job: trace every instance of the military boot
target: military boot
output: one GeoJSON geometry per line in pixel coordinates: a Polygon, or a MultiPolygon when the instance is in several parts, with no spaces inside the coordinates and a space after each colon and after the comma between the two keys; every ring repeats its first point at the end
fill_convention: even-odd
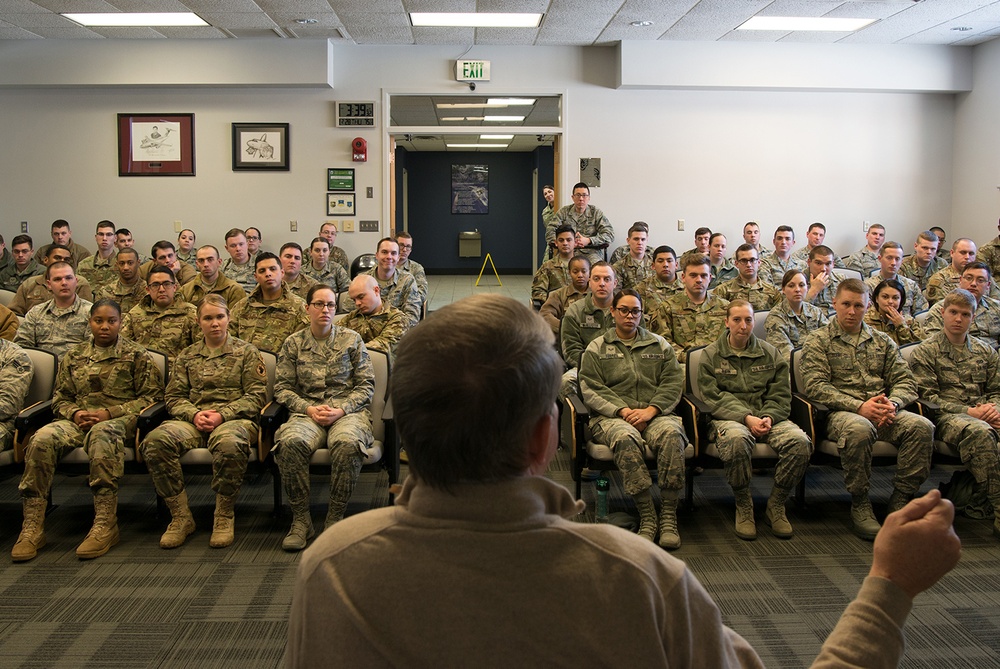
{"type": "Polygon", "coordinates": [[[309,498],[307,494],[299,498],[289,499],[293,514],[293,518],[291,528],[283,540],[282,548],[287,551],[299,551],[305,548],[309,539],[313,537],[315,533],[309,510],[309,498]]]}
{"type": "Polygon", "coordinates": [[[23,517],[22,531],[12,549],[11,556],[14,562],[28,561],[36,557],[37,551],[45,546],[44,521],[47,502],[46,497],[22,497],[23,517]]]}
{"type": "Polygon", "coordinates": [[[874,540],[881,526],[875,517],[868,494],[852,495],[851,518],[852,516],[852,531],[860,538],[871,541],[874,540]]]}
{"type": "Polygon", "coordinates": [[[170,549],[179,547],[185,543],[187,537],[195,531],[195,523],[189,507],[186,490],[175,496],[166,498],[164,500],[171,514],[171,520],[160,540],[160,548],[170,549]]]}
{"type": "Polygon", "coordinates": [[[654,502],[648,490],[633,496],[638,511],[640,515],[640,525],[638,531],[638,535],[650,541],[655,541],[656,537],[658,521],[654,502]]]}
{"type": "Polygon", "coordinates": [[[890,514],[901,509],[910,501],[911,497],[910,495],[901,491],[897,488],[894,488],[889,498],[887,506],[887,513],[890,514]]]}
{"type": "Polygon", "coordinates": [[[753,502],[751,492],[749,487],[746,487],[738,489],[734,489],[734,493],[736,509],[735,522],[735,532],[738,537],[744,540],[751,541],[756,539],[756,531],[753,502]]]}
{"type": "Polygon", "coordinates": [[[234,506],[236,497],[217,494],[213,530],[210,540],[210,546],[214,548],[221,548],[230,546],[234,540],[234,506]]]}
{"type": "Polygon", "coordinates": [[[670,550],[680,549],[681,544],[676,513],[678,501],[676,490],[663,490],[661,496],[662,500],[659,521],[659,538],[658,542],[661,547],[670,550]]]}
{"type": "Polygon", "coordinates": [[[117,545],[119,541],[119,531],[116,514],[118,497],[116,493],[106,494],[94,494],[95,519],[92,527],[85,539],[77,548],[76,553],[79,559],[92,559],[105,554],[113,546],[117,545]]]}
{"type": "Polygon", "coordinates": [[[769,498],[766,509],[765,516],[766,523],[770,526],[774,535],[779,538],[787,539],[793,537],[793,530],[786,516],[786,511],[785,504],[790,492],[788,488],[781,488],[775,485],[769,498]]]}

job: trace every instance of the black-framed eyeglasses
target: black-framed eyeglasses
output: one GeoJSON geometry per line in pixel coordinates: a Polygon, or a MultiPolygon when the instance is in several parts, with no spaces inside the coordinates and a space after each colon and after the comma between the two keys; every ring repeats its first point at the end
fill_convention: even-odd
{"type": "Polygon", "coordinates": [[[337,302],[312,301],[314,302],[310,302],[310,306],[320,311],[325,309],[330,310],[335,310],[337,306],[337,302]]]}
{"type": "Polygon", "coordinates": [[[615,309],[620,315],[625,316],[639,316],[642,312],[642,308],[632,308],[616,307],[615,309]]]}

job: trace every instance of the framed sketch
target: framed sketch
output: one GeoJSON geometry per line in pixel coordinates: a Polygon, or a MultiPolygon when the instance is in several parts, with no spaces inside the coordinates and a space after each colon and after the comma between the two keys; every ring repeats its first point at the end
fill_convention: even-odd
{"type": "Polygon", "coordinates": [[[290,171],[289,150],[289,135],[290,127],[288,123],[232,123],[232,171],[290,171]]]}
{"type": "Polygon", "coordinates": [[[489,214],[489,165],[475,164],[452,164],[452,190],[451,197],[452,205],[451,214],[489,214]]]}
{"type": "Polygon", "coordinates": [[[194,113],[148,114],[119,113],[117,117],[119,176],[195,176],[194,113]]]}
{"type": "Polygon", "coordinates": [[[327,193],[327,216],[355,216],[355,193],[327,193]]]}
{"type": "Polygon", "coordinates": [[[355,191],[355,168],[328,168],[328,191],[355,191]]]}

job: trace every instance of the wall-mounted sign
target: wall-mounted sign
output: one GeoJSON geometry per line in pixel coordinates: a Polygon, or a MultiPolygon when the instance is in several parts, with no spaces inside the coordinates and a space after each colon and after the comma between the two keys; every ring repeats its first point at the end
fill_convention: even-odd
{"type": "Polygon", "coordinates": [[[351,128],[366,127],[376,128],[375,109],[375,103],[368,101],[344,101],[336,103],[336,127],[347,127],[351,128]]]}
{"type": "Polygon", "coordinates": [[[456,60],[456,81],[490,81],[490,61],[486,60],[456,60]]]}

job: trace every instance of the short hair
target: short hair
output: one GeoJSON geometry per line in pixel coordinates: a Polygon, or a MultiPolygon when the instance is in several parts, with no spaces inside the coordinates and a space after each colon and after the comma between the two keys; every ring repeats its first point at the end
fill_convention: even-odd
{"type": "Polygon", "coordinates": [[[394,239],[398,240],[401,239],[412,239],[412,235],[406,231],[397,231],[394,235],[394,239]]]}
{"type": "Polygon", "coordinates": [[[629,228],[627,233],[627,237],[631,236],[633,232],[639,231],[644,232],[648,235],[649,229],[648,224],[642,221],[637,221],[629,228]]]}
{"type": "Polygon", "coordinates": [[[966,271],[970,269],[977,270],[982,270],[986,272],[988,277],[992,279],[991,271],[988,264],[983,261],[977,260],[966,264],[962,270],[962,275],[966,271]]]}
{"type": "Polygon", "coordinates": [[[869,226],[869,230],[874,229],[880,229],[884,232],[885,231],[885,227],[881,224],[875,223],[876,224],[872,224],[869,226]]]}
{"type": "Polygon", "coordinates": [[[874,303],[877,299],[879,294],[886,288],[891,288],[897,290],[900,294],[900,310],[906,303],[906,291],[902,283],[896,279],[889,279],[887,280],[883,280],[876,286],[872,295],[872,300],[874,303]]]}
{"type": "Polygon", "coordinates": [[[806,232],[810,232],[817,228],[821,229],[826,234],[826,226],[819,222],[815,222],[810,224],[806,232]]]}
{"type": "Polygon", "coordinates": [[[238,228],[232,228],[228,231],[227,231],[223,239],[228,242],[229,239],[234,238],[240,236],[246,237],[244,231],[238,228]]]}
{"type": "Polygon", "coordinates": [[[711,261],[707,255],[698,253],[689,253],[682,256],[680,263],[681,263],[681,270],[683,274],[689,266],[711,265],[711,261]]]}
{"type": "Polygon", "coordinates": [[[838,285],[835,294],[835,299],[840,296],[842,292],[847,291],[863,295],[868,295],[870,291],[867,285],[859,279],[853,278],[849,278],[841,281],[838,285]]]}
{"type": "Polygon", "coordinates": [[[114,232],[116,228],[115,224],[109,220],[102,220],[97,223],[95,230],[98,231],[104,228],[110,228],[114,232]]]}
{"type": "Polygon", "coordinates": [[[89,314],[92,318],[100,307],[110,307],[116,311],[119,317],[121,317],[121,305],[115,300],[111,298],[105,297],[96,300],[92,305],[89,314]]]}
{"type": "Polygon", "coordinates": [[[710,237],[709,243],[711,244],[716,238],[721,237],[725,238],[726,237],[723,233],[719,232],[714,232],[710,237]]]}
{"type": "Polygon", "coordinates": [[[581,263],[585,264],[589,274],[590,268],[590,260],[585,256],[581,254],[576,254],[570,259],[567,266],[571,269],[575,262],[577,264],[581,263]]]}
{"type": "Polygon", "coordinates": [[[176,277],[173,271],[170,267],[160,264],[155,264],[150,270],[147,275],[147,282],[149,282],[154,274],[166,274],[170,275],[171,279],[176,280],[176,277]]]}
{"type": "Polygon", "coordinates": [[[667,245],[662,245],[657,247],[656,247],[654,251],[651,256],[652,260],[655,262],[656,258],[661,254],[668,253],[676,260],[677,255],[674,249],[667,245]]]}
{"type": "Polygon", "coordinates": [[[611,270],[611,274],[617,278],[617,273],[614,269],[611,263],[601,260],[591,265],[591,273],[593,273],[593,270],[606,267],[611,270]]]}
{"type": "Polygon", "coordinates": [[[176,248],[172,242],[165,240],[160,240],[154,244],[151,248],[151,255],[155,261],[155,259],[158,250],[168,250],[176,252],[176,248]]]}
{"type": "Polygon", "coordinates": [[[547,189],[552,190],[554,190],[554,187],[550,184],[544,184],[542,187],[543,190],[547,189]]]}
{"type": "Polygon", "coordinates": [[[810,250],[808,258],[810,262],[818,256],[830,256],[834,258],[836,257],[834,252],[830,247],[821,244],[814,247],[810,250]]]}
{"type": "Polygon", "coordinates": [[[27,243],[29,247],[33,248],[33,240],[29,235],[25,234],[17,234],[11,241],[11,247],[27,243]]]}
{"type": "Polygon", "coordinates": [[[69,267],[73,272],[75,277],[75,270],[71,263],[63,261],[59,261],[51,264],[47,267],[44,274],[44,277],[47,281],[50,277],[51,271],[55,269],[65,267],[69,267]]]}
{"type": "Polygon", "coordinates": [[[118,235],[122,235],[133,236],[131,232],[128,228],[121,227],[116,229],[116,236],[118,235]]]}
{"type": "Polygon", "coordinates": [[[749,221],[745,223],[743,227],[743,231],[745,232],[748,226],[753,226],[758,228],[759,229],[760,227],[758,223],[754,221],[749,221]]]}
{"type": "Polygon", "coordinates": [[[790,226],[786,225],[781,225],[776,228],[774,235],[775,236],[780,232],[787,232],[791,233],[793,241],[795,238],[795,233],[794,229],[790,226]]]}
{"type": "Polygon", "coordinates": [[[321,224],[320,231],[324,228],[328,226],[332,227],[335,231],[339,232],[339,227],[335,221],[328,220],[321,224]]]}
{"type": "Polygon", "coordinates": [[[480,294],[460,300],[435,311],[401,338],[396,353],[390,391],[399,434],[408,455],[411,474],[422,483],[444,490],[463,482],[493,482],[520,477],[530,464],[527,444],[538,421],[553,410],[558,393],[563,364],[557,352],[552,331],[542,319],[516,300],[496,294],[480,294]],[[446,367],[454,372],[443,376],[438,372],[446,367]],[[453,419],[459,409],[463,418],[453,419]]]}
{"type": "Polygon", "coordinates": [[[748,243],[744,243],[737,247],[734,258],[738,259],[740,253],[753,251],[754,253],[758,253],[758,257],[759,259],[759,254],[754,246],[748,243]]]}
{"type": "Polygon", "coordinates": [[[255,230],[257,233],[258,239],[261,240],[263,239],[261,231],[257,228],[252,226],[247,228],[243,231],[245,236],[246,236],[249,230],[255,230]]]}
{"type": "Polygon", "coordinates": [[[72,252],[70,248],[63,244],[51,243],[45,247],[43,253],[43,257],[47,258],[51,257],[53,251],[60,249],[65,251],[72,256],[72,252]]]}
{"type": "Polygon", "coordinates": [[[558,226],[555,230],[555,236],[557,239],[559,235],[567,233],[567,232],[575,235],[576,231],[573,225],[566,223],[558,226]]]}
{"type": "Polygon", "coordinates": [[[586,189],[588,194],[590,193],[590,189],[589,185],[583,182],[579,182],[575,184],[571,190],[571,192],[581,188],[586,189]]]}
{"type": "Polygon", "coordinates": [[[202,250],[211,249],[215,254],[215,258],[221,258],[221,256],[218,248],[211,244],[203,245],[196,250],[196,254],[202,250]]]}
{"type": "Polygon", "coordinates": [[[964,242],[968,242],[974,245],[975,243],[972,239],[965,237],[955,239],[952,245],[951,250],[956,250],[959,243],[964,242]]]}
{"type": "Polygon", "coordinates": [[[186,229],[186,228],[181,230],[178,234],[178,240],[180,236],[180,235],[184,233],[185,232],[190,232],[192,236],[195,241],[196,241],[196,233],[191,229],[186,229]]]}
{"type": "Polygon", "coordinates": [[[320,290],[330,290],[336,297],[336,291],[328,285],[323,283],[316,283],[311,285],[307,292],[306,303],[311,302],[316,292],[320,290]]]}
{"type": "Polygon", "coordinates": [[[134,247],[128,247],[118,251],[117,257],[121,257],[125,255],[131,254],[135,256],[137,263],[139,259],[139,254],[137,250],[134,249],[134,247]]]}
{"type": "Polygon", "coordinates": [[[750,308],[752,316],[755,312],[752,303],[745,299],[741,298],[735,298],[729,302],[726,311],[726,317],[728,318],[734,308],[742,307],[746,307],[750,308]]]}
{"type": "Polygon", "coordinates": [[[694,236],[696,237],[707,234],[711,236],[712,232],[710,228],[706,227],[700,227],[695,230],[694,236]]]}
{"type": "Polygon", "coordinates": [[[639,302],[639,306],[643,307],[643,298],[635,289],[622,289],[614,293],[612,301],[612,306],[616,306],[621,299],[626,296],[631,296],[636,298],[639,302]]]}
{"type": "Polygon", "coordinates": [[[304,254],[303,253],[303,249],[298,243],[294,242],[287,242],[281,246],[279,250],[279,254],[283,254],[286,249],[291,248],[299,251],[300,255],[304,254]]]}
{"type": "Polygon", "coordinates": [[[923,240],[939,244],[941,240],[930,230],[920,231],[917,236],[917,240],[923,240]]]}
{"type": "Polygon", "coordinates": [[[882,246],[879,253],[880,257],[887,249],[896,249],[903,253],[903,248],[901,244],[897,242],[893,241],[886,241],[882,246]]]}
{"type": "Polygon", "coordinates": [[[781,288],[786,287],[789,282],[797,275],[803,275],[805,278],[805,272],[800,269],[794,268],[786,271],[782,277],[781,282],[781,288]]]}
{"type": "Polygon", "coordinates": [[[331,246],[329,241],[324,237],[318,236],[313,238],[309,245],[310,251],[314,245],[319,242],[325,244],[329,247],[331,246]]]}
{"type": "Polygon", "coordinates": [[[254,267],[256,271],[262,261],[272,260],[276,262],[280,270],[281,264],[280,260],[277,255],[270,252],[261,252],[256,256],[254,267]]]}
{"type": "Polygon", "coordinates": [[[974,295],[968,290],[960,288],[956,288],[944,297],[942,305],[942,311],[949,306],[967,307],[974,315],[978,306],[978,302],[974,295]]]}
{"type": "Polygon", "coordinates": [[[215,293],[210,293],[203,298],[197,309],[197,316],[200,318],[205,307],[210,306],[221,308],[228,314],[230,313],[228,302],[221,294],[215,293]]]}
{"type": "Polygon", "coordinates": [[[380,249],[382,244],[388,242],[394,243],[398,246],[398,242],[394,239],[390,237],[384,237],[378,241],[376,248],[377,253],[380,249]]]}
{"type": "Polygon", "coordinates": [[[54,230],[58,228],[70,228],[70,225],[68,221],[64,219],[55,219],[52,223],[49,230],[54,230]]]}
{"type": "Polygon", "coordinates": [[[946,232],[942,227],[938,226],[932,226],[929,230],[936,233],[938,230],[942,235],[946,234],[946,232]]]}

